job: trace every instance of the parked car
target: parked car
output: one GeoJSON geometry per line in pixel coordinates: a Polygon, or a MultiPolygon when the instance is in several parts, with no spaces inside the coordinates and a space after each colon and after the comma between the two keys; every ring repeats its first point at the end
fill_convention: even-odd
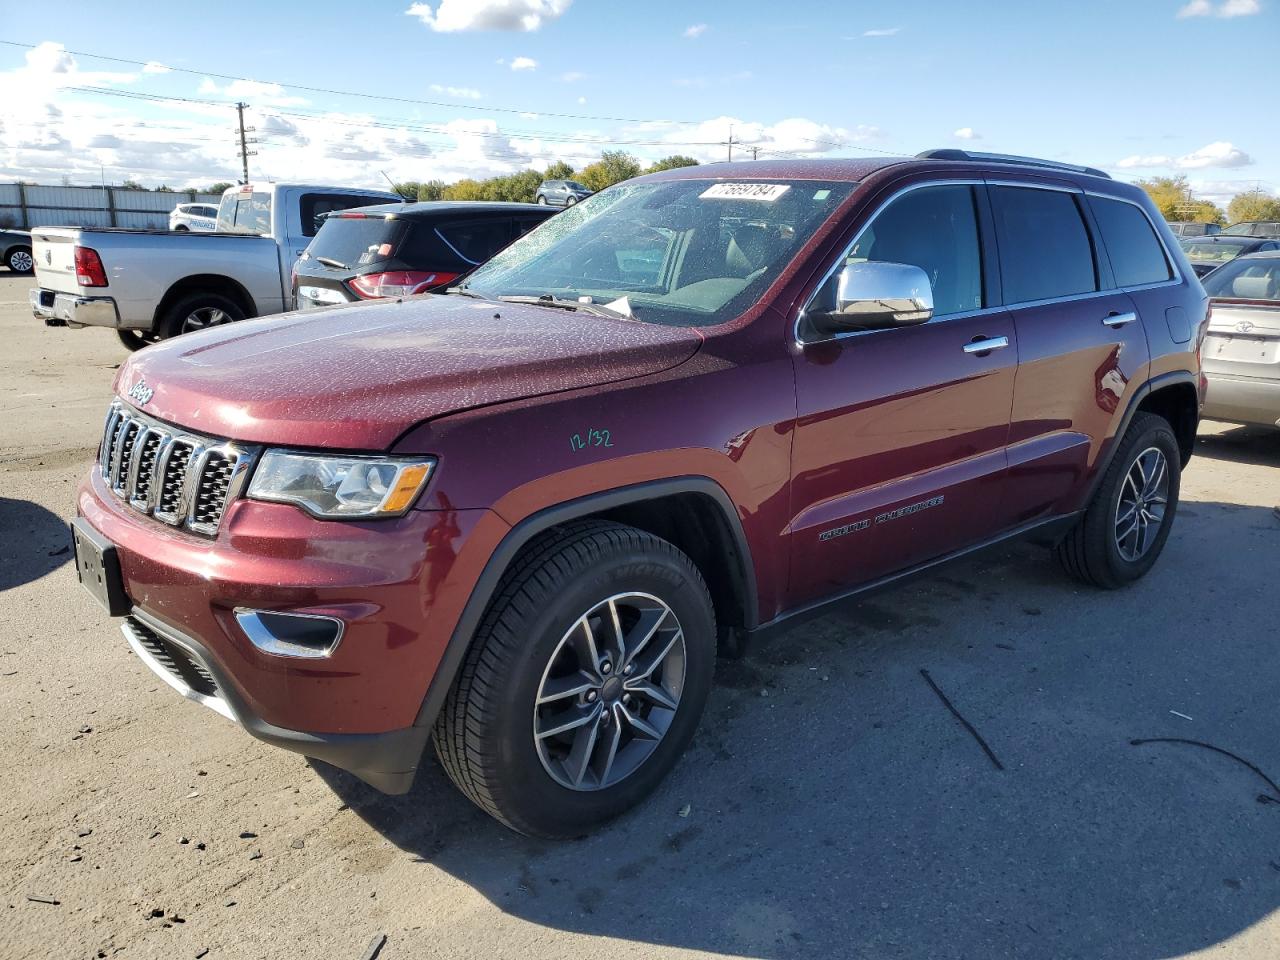
{"type": "Polygon", "coordinates": [[[356,208],[329,215],[294,268],[292,285],[295,307],[301,309],[442,290],[555,213],[547,207],[530,204],[479,202],[424,202],[409,204],[388,204],[356,208]]]}
{"type": "Polygon", "coordinates": [[[0,261],[14,273],[29,274],[35,269],[32,254],[31,234],[27,231],[7,229],[0,229],[0,261]]]}
{"type": "Polygon", "coordinates": [[[132,350],[158,340],[233,321],[282,312],[291,307],[290,278],[292,267],[328,212],[398,198],[387,191],[293,184],[246,185],[228,188],[220,203],[215,233],[39,226],[33,232],[38,289],[29,293],[34,315],[50,326],[103,326],[115,329],[124,345],[132,350]]]}
{"type": "Polygon", "coordinates": [[[592,191],[580,183],[569,180],[548,180],[542,182],[536,191],[535,200],[537,204],[566,207],[571,206],[592,195],[592,191]]]}
{"type": "Polygon", "coordinates": [[[408,790],[428,740],[465,796],[510,827],[533,836],[572,837],[636,804],[662,781],[692,738],[710,691],[715,655],[865,591],[1020,536],[1052,545],[1069,575],[1100,588],[1122,588],[1150,571],[1169,536],[1197,426],[1207,297],[1146,193],[1091,168],[946,150],[914,158],[785,160],[678,168],[612,186],[507,247],[447,295],[362,305],[212,330],[133,355],[117,374],[98,462],[79,487],[73,537],[82,583],[121,623],[130,646],[167,684],[265,740],[338,765],[388,793],[408,790]]]}
{"type": "Polygon", "coordinates": [[[1244,236],[1280,238],[1280,221],[1244,221],[1230,225],[1222,230],[1223,234],[1234,236],[1244,236]]]}
{"type": "Polygon", "coordinates": [[[1202,354],[1208,389],[1202,416],[1215,420],[1280,427],[1280,251],[1240,256],[1205,277],[1204,286],[1212,301],[1212,315],[1202,354]]]}
{"type": "Polygon", "coordinates": [[[1280,249],[1280,240],[1270,240],[1224,233],[1210,237],[1185,238],[1179,242],[1185,252],[1197,276],[1203,278],[1211,271],[1241,255],[1280,249]]]}
{"type": "Polygon", "coordinates": [[[1169,222],[1169,226],[1173,234],[1177,237],[1212,236],[1220,233],[1222,229],[1218,224],[1206,222],[1169,222]]]}
{"type": "Polygon", "coordinates": [[[199,203],[178,204],[169,215],[169,230],[174,231],[214,231],[217,225],[218,205],[199,203]]]}

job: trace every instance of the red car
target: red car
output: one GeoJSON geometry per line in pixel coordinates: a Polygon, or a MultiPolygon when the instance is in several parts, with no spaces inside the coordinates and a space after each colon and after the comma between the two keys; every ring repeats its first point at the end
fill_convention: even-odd
{"type": "Polygon", "coordinates": [[[98,462],[80,488],[74,534],[81,581],[118,617],[134,650],[170,685],[270,742],[342,766],[388,793],[407,791],[428,741],[465,795],[506,824],[529,835],[571,837],[635,804],[667,774],[691,739],[708,694],[717,653],[865,590],[1016,536],[1052,544],[1070,574],[1101,587],[1121,587],[1149,571],[1169,534],[1198,419],[1207,297],[1146,194],[1094,170],[1028,159],[939,151],[913,158],[716,164],[662,172],[602,190],[503,251],[449,293],[243,323],[143,349],[120,370],[98,462]]]}

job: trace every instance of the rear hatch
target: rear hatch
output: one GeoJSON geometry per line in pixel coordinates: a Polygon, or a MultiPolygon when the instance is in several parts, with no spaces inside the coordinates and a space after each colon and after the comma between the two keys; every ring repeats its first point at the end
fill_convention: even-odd
{"type": "Polygon", "coordinates": [[[1202,359],[1206,372],[1235,376],[1280,380],[1280,300],[1270,303],[1233,300],[1215,300],[1209,329],[1202,351],[1202,359]]]}
{"type": "Polygon", "coordinates": [[[296,266],[293,279],[296,309],[305,309],[360,300],[409,295],[446,287],[471,268],[438,234],[431,220],[404,218],[389,214],[343,213],[328,216],[296,266]]]}
{"type": "Polygon", "coordinates": [[[38,228],[32,230],[33,254],[37,284],[41,290],[78,295],[84,291],[77,281],[74,251],[81,238],[81,230],[73,227],[38,228]]]}

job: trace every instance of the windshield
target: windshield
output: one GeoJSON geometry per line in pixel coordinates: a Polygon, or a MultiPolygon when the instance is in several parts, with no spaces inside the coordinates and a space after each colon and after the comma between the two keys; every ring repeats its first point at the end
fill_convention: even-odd
{"type": "Polygon", "coordinates": [[[1224,263],[1235,258],[1251,244],[1247,241],[1241,242],[1202,240],[1184,240],[1181,244],[1189,259],[1194,262],[1213,262],[1224,263]]]}
{"type": "Polygon", "coordinates": [[[662,182],[620,183],[567,209],[503,251],[474,273],[463,288],[485,297],[528,296],[590,301],[643,321],[681,325],[711,325],[731,319],[756,300],[857,184],[848,182],[778,181],[758,182],[675,180],[662,182]]]}
{"type": "Polygon", "coordinates": [[[563,181],[565,186],[571,189],[581,191],[586,191],[589,189],[580,183],[573,181],[563,181]]]}
{"type": "Polygon", "coordinates": [[[1247,258],[1238,259],[1212,272],[1202,280],[1205,291],[1213,298],[1225,298],[1280,301],[1280,257],[1273,257],[1255,259],[1247,258]]]}
{"type": "Polygon", "coordinates": [[[327,265],[341,264],[345,268],[354,268],[391,259],[405,231],[405,221],[379,217],[331,216],[325,218],[318,232],[307,248],[306,259],[331,261],[327,265]]]}
{"type": "Polygon", "coordinates": [[[267,193],[248,193],[240,191],[230,191],[224,194],[218,208],[216,232],[228,233],[269,234],[271,230],[271,196],[267,193]]]}

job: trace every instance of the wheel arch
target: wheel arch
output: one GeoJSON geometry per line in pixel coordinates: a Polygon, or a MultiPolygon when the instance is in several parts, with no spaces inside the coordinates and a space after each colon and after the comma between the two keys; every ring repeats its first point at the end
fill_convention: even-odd
{"type": "Polygon", "coordinates": [[[713,599],[717,622],[734,628],[753,629],[758,618],[756,583],[748,541],[732,500],[719,484],[707,477],[687,476],[641,483],[594,494],[544,508],[514,525],[492,552],[456,624],[425,695],[414,726],[431,727],[452,686],[478,626],[502,578],[523,548],[537,535],[569,521],[590,518],[609,520],[637,527],[669,541],[688,554],[703,575],[713,599]]]}
{"type": "Polygon", "coordinates": [[[242,310],[247,318],[257,316],[256,305],[252,297],[241,283],[230,277],[218,274],[196,274],[182,278],[170,286],[157,305],[152,322],[152,330],[158,329],[160,322],[176,302],[186,296],[197,293],[212,293],[226,297],[236,303],[242,310]]]}

